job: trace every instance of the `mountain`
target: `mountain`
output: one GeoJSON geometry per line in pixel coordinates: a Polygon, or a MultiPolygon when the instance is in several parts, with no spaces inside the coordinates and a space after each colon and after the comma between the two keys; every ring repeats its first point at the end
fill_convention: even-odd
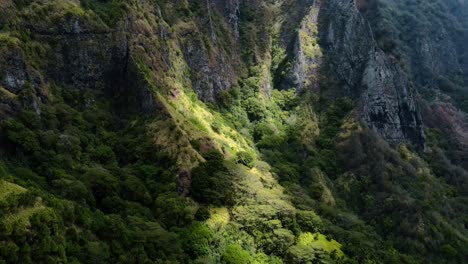
{"type": "Polygon", "coordinates": [[[468,57],[468,2],[459,0],[47,0],[0,0],[0,263],[448,263],[464,263],[468,257],[468,57]]]}

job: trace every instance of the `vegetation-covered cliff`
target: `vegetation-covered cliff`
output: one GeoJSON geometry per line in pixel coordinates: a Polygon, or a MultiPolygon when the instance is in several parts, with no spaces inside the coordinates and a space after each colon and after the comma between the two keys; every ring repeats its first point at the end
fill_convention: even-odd
{"type": "Polygon", "coordinates": [[[0,0],[0,263],[418,263],[464,263],[468,256],[468,107],[468,67],[466,45],[468,38],[468,4],[458,0],[413,1],[407,0],[0,0]]]}

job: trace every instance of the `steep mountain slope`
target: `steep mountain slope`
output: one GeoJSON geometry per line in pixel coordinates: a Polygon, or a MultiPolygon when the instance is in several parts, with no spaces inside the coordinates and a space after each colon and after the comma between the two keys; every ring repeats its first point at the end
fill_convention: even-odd
{"type": "Polygon", "coordinates": [[[432,263],[462,263],[468,257],[467,244],[468,137],[464,128],[468,127],[464,98],[467,67],[464,46],[468,24],[465,16],[468,7],[463,1],[441,0],[433,3],[405,0],[299,0],[176,0],[101,1],[81,0],[0,0],[0,207],[0,262],[11,263],[432,263]]]}

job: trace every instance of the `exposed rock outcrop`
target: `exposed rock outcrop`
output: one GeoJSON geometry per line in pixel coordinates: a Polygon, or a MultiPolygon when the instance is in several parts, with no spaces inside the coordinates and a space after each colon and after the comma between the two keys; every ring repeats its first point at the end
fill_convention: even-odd
{"type": "Polygon", "coordinates": [[[417,107],[415,96],[408,77],[395,60],[388,56],[378,48],[374,40],[372,30],[368,22],[360,13],[354,1],[340,0],[332,0],[323,3],[321,14],[321,41],[326,53],[327,68],[332,72],[326,72],[336,79],[337,83],[333,94],[351,96],[359,100],[361,118],[374,130],[384,137],[391,144],[412,143],[419,147],[424,147],[424,134],[421,119],[417,107]]]}
{"type": "Polygon", "coordinates": [[[0,80],[0,85],[13,94],[17,94],[23,89],[25,84],[27,83],[31,84],[32,80],[32,77],[25,61],[24,54],[18,49],[10,47],[10,50],[5,52],[0,60],[0,76],[2,77],[0,80]]]}
{"type": "Polygon", "coordinates": [[[319,92],[319,71],[322,61],[322,51],[318,41],[318,18],[321,2],[320,0],[315,0],[308,14],[304,18],[302,22],[296,38],[293,51],[294,57],[292,64],[292,69],[289,78],[289,82],[300,92],[306,89],[315,92],[319,92]]]}
{"type": "MultiPolygon", "coordinates": [[[[90,19],[88,15],[71,14],[66,16],[52,19],[61,22],[52,25],[45,23],[36,23],[35,17],[25,19],[21,26],[31,32],[31,39],[41,44],[47,58],[47,62],[40,65],[40,72],[44,81],[54,83],[63,87],[83,90],[90,89],[100,93],[105,93],[120,102],[122,111],[150,112],[154,110],[155,104],[153,95],[147,82],[136,64],[135,58],[137,46],[133,42],[140,33],[140,29],[131,14],[125,19],[110,28],[97,18],[90,19]]],[[[7,89],[15,90],[27,81],[35,86],[37,77],[32,79],[27,61],[21,58],[21,53],[16,53],[14,63],[15,67],[8,66],[9,73],[4,74],[7,89]]]]}
{"type": "Polygon", "coordinates": [[[219,10],[221,10],[235,34],[236,38],[239,38],[239,31],[240,21],[241,9],[240,11],[241,0],[213,0],[214,4],[216,5],[219,10]]]}
{"type": "Polygon", "coordinates": [[[192,35],[183,42],[183,51],[185,59],[191,70],[192,76],[191,76],[193,88],[200,99],[210,102],[215,102],[216,96],[220,91],[230,89],[236,80],[236,76],[235,63],[233,63],[236,59],[229,56],[225,51],[218,47],[211,47],[212,50],[208,50],[200,37],[195,36],[196,33],[192,35]]]}
{"type": "Polygon", "coordinates": [[[26,25],[32,33],[32,37],[36,40],[43,43],[47,43],[50,47],[48,56],[49,60],[46,66],[45,74],[48,79],[77,88],[101,89],[106,85],[109,76],[115,68],[114,60],[121,60],[125,55],[125,50],[118,50],[120,43],[125,40],[120,36],[117,37],[114,32],[104,26],[94,26],[76,17],[72,17],[54,28],[50,28],[45,25],[37,24],[32,24],[26,25]]]}

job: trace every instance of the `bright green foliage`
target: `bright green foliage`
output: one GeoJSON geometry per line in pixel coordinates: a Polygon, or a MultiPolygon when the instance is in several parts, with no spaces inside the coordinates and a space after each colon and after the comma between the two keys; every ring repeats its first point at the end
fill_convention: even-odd
{"type": "Polygon", "coordinates": [[[245,151],[241,151],[236,154],[236,162],[244,165],[248,167],[248,168],[252,168],[254,165],[254,158],[253,154],[250,153],[245,151]]]}
{"type": "Polygon", "coordinates": [[[291,263],[304,263],[313,262],[319,260],[326,261],[330,261],[330,259],[338,259],[343,257],[343,253],[340,248],[342,248],[340,244],[333,240],[329,240],[323,235],[319,233],[314,234],[310,233],[304,233],[299,236],[297,243],[289,249],[288,254],[289,259],[291,263]]]}
{"type": "Polygon", "coordinates": [[[243,102],[243,105],[249,118],[249,120],[253,122],[258,121],[266,117],[266,110],[263,106],[263,103],[259,100],[254,97],[250,97],[243,102]]]}
{"type": "Polygon", "coordinates": [[[297,223],[300,227],[302,231],[311,232],[316,232],[320,231],[323,227],[322,219],[314,212],[312,211],[305,211],[301,210],[296,213],[297,223]]]}
{"type": "Polygon", "coordinates": [[[221,258],[222,262],[228,264],[249,264],[253,263],[253,259],[247,251],[243,249],[240,245],[235,244],[231,244],[226,247],[226,251],[223,254],[221,258]]]}

